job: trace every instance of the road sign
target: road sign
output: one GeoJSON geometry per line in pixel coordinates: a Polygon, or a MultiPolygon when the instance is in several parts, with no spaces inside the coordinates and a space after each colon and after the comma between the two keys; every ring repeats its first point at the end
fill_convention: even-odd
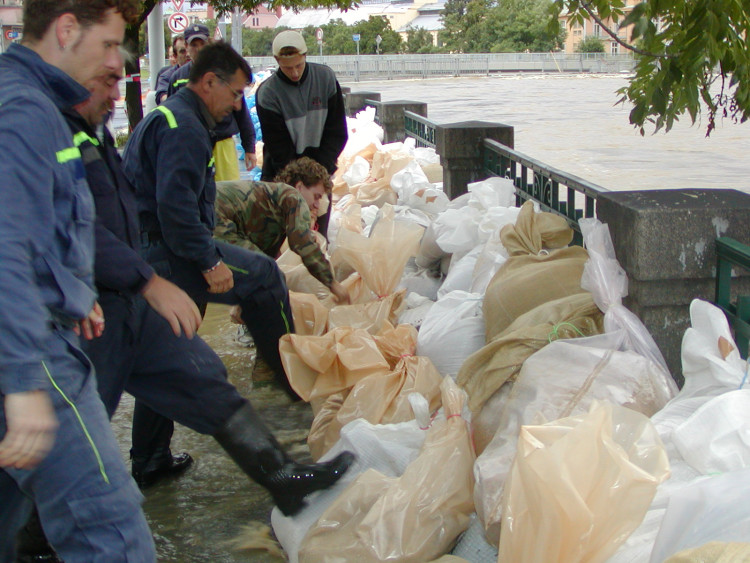
{"type": "Polygon", "coordinates": [[[184,3],[184,0],[172,0],[172,4],[175,12],[180,12],[184,3]]]}
{"type": "Polygon", "coordinates": [[[12,29],[7,29],[4,34],[6,39],[17,41],[22,37],[22,32],[18,29],[10,28],[12,29]]]}
{"type": "Polygon", "coordinates": [[[170,15],[168,19],[168,25],[170,30],[174,33],[183,33],[187,27],[189,21],[187,15],[181,12],[175,12],[170,15]]]}
{"type": "Polygon", "coordinates": [[[221,26],[217,23],[214,33],[213,37],[214,41],[219,41],[223,39],[222,31],[221,30],[221,26]]]}
{"type": "Polygon", "coordinates": [[[324,34],[322,28],[317,28],[315,33],[317,41],[320,42],[323,40],[323,36],[324,34]]]}
{"type": "Polygon", "coordinates": [[[360,41],[360,34],[354,34],[352,35],[353,41],[358,42],[360,41]]]}

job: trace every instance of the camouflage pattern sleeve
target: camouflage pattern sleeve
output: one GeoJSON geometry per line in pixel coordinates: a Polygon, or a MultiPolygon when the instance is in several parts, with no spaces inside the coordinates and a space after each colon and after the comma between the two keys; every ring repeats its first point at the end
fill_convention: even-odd
{"type": "Polygon", "coordinates": [[[216,226],[214,230],[214,237],[224,241],[252,251],[263,252],[250,238],[249,234],[245,229],[251,209],[249,198],[248,182],[236,181],[217,182],[217,189],[215,206],[216,220],[216,226]]]}
{"type": "Polygon", "coordinates": [[[296,189],[289,187],[279,198],[279,203],[286,221],[286,234],[288,243],[291,250],[300,256],[305,266],[312,276],[328,287],[332,285],[334,280],[332,270],[329,262],[318,245],[314,233],[311,228],[311,215],[307,204],[296,189]]]}

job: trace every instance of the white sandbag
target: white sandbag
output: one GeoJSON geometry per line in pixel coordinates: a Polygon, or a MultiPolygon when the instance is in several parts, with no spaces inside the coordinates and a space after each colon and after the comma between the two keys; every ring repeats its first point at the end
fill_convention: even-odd
{"type": "Polygon", "coordinates": [[[355,155],[373,143],[378,147],[382,144],[384,133],[382,127],[375,123],[374,120],[376,111],[374,107],[367,106],[353,118],[347,118],[348,138],[345,146],[342,152],[342,156],[346,157],[355,155]]]}
{"type": "Polygon", "coordinates": [[[474,205],[481,209],[489,209],[493,207],[502,207],[509,208],[515,206],[515,187],[512,181],[505,178],[495,177],[491,177],[481,181],[468,184],[467,190],[471,195],[471,205],[474,205]]]}
{"type": "Polygon", "coordinates": [[[468,529],[462,534],[453,550],[451,552],[452,555],[462,558],[472,563],[496,563],[498,556],[497,546],[494,546],[488,543],[484,536],[483,529],[481,523],[475,514],[473,514],[468,529]]]}
{"type": "Polygon", "coordinates": [[[470,291],[473,293],[484,295],[489,284],[492,279],[497,272],[508,259],[508,253],[501,241],[498,231],[485,243],[475,262],[470,291]]]}
{"type": "Polygon", "coordinates": [[[434,301],[415,293],[411,293],[406,296],[405,303],[406,305],[399,315],[398,320],[398,324],[408,324],[418,329],[420,328],[428,312],[435,305],[434,301]]]}
{"type": "Polygon", "coordinates": [[[440,263],[445,256],[449,256],[437,243],[437,232],[436,234],[434,223],[431,223],[426,229],[424,234],[420,242],[420,247],[415,258],[416,264],[420,267],[437,271],[440,269],[440,263]]]}
{"type": "Polygon", "coordinates": [[[499,237],[499,232],[504,226],[509,224],[514,225],[520,212],[520,208],[516,207],[506,207],[496,206],[486,209],[481,215],[477,227],[477,237],[480,243],[485,243],[493,236],[499,237]]]}
{"type": "Polygon", "coordinates": [[[699,408],[672,432],[672,440],[685,461],[702,474],[723,473],[750,467],[750,388],[728,392],[711,399],[699,408]]]}
{"type": "Polygon", "coordinates": [[[467,357],[485,345],[484,322],[481,296],[461,291],[454,291],[437,301],[427,314],[418,334],[417,347],[417,355],[429,357],[442,375],[455,378],[461,366],[467,357]]]}
{"type": "Polygon", "coordinates": [[[433,224],[437,245],[446,253],[468,252],[479,244],[477,226],[483,212],[479,209],[473,207],[465,206],[457,209],[449,208],[438,216],[433,224]]]}
{"type": "Polygon", "coordinates": [[[443,281],[441,276],[433,271],[417,267],[413,257],[407,264],[401,279],[396,289],[407,289],[407,296],[411,293],[416,293],[433,301],[437,300],[438,291],[443,281]]]}
{"type": "Polygon", "coordinates": [[[342,178],[349,186],[352,186],[364,182],[368,177],[370,173],[370,164],[366,159],[361,156],[357,155],[348,169],[343,173],[342,178]]]}
{"type": "Polygon", "coordinates": [[[670,500],[651,554],[651,563],[660,563],[672,555],[686,549],[698,547],[712,541],[750,543],[750,503],[746,501],[750,496],[750,467],[712,477],[693,483],[672,495],[670,500]]]}
{"type": "Polygon", "coordinates": [[[362,473],[369,469],[374,469],[387,476],[396,477],[400,476],[411,462],[416,459],[423,444],[427,431],[431,425],[429,409],[426,399],[415,392],[408,397],[417,418],[410,421],[396,424],[374,425],[363,419],[354,420],[342,428],[339,440],[319,461],[326,461],[345,451],[350,451],[356,455],[356,460],[341,479],[331,488],[314,494],[308,497],[308,506],[293,517],[284,516],[276,507],[272,510],[271,523],[276,537],[288,555],[290,563],[297,563],[299,546],[310,527],[314,524],[344,489],[362,473]]]}
{"type": "Polygon", "coordinates": [[[418,163],[413,159],[404,168],[393,175],[390,182],[391,187],[398,195],[398,204],[404,205],[436,215],[447,209],[449,199],[442,189],[438,189],[431,183],[418,163]]]}
{"type": "Polygon", "coordinates": [[[483,250],[483,246],[477,246],[462,257],[451,263],[451,265],[444,281],[437,293],[439,300],[454,291],[458,291],[471,292],[474,270],[479,256],[483,250]]]}

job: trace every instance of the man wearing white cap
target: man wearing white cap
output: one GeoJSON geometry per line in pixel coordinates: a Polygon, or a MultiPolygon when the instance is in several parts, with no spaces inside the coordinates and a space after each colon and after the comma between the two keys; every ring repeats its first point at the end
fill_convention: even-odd
{"type": "Polygon", "coordinates": [[[256,107],[263,135],[264,145],[262,180],[271,181],[286,164],[303,156],[309,157],[323,165],[332,175],[336,168],[336,162],[347,141],[347,130],[345,108],[341,89],[333,71],[327,66],[306,61],[307,46],[303,37],[299,32],[289,30],[278,33],[273,42],[273,54],[279,66],[278,72],[261,84],[256,95],[256,107]]]}

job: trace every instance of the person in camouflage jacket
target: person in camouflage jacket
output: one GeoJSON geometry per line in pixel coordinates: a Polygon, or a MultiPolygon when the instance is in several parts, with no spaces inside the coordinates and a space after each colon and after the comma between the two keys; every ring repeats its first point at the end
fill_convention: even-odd
{"type": "Polygon", "coordinates": [[[325,195],[330,195],[332,184],[328,171],[320,164],[308,157],[302,157],[286,165],[272,182],[232,181],[216,182],[217,190],[215,207],[217,223],[214,233],[215,237],[243,248],[264,253],[273,258],[277,258],[284,240],[288,240],[289,248],[300,256],[309,273],[328,287],[339,303],[349,303],[349,295],[345,288],[335,280],[329,262],[316,242],[312,226],[317,219],[321,201],[325,195]]]}

